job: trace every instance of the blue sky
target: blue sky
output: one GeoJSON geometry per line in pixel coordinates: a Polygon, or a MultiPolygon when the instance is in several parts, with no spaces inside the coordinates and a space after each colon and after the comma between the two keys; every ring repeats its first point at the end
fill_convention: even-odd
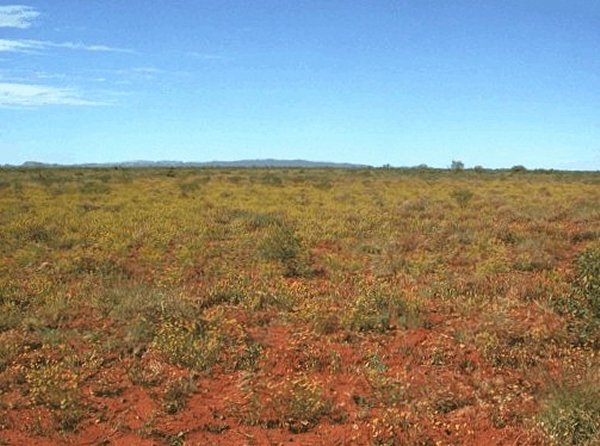
{"type": "Polygon", "coordinates": [[[448,166],[454,158],[469,166],[504,167],[520,164],[530,167],[600,170],[600,2],[596,0],[270,0],[241,1],[69,0],[0,2],[0,163],[19,164],[28,160],[65,163],[146,160],[210,161],[255,158],[295,158],[373,164],[448,166]]]}

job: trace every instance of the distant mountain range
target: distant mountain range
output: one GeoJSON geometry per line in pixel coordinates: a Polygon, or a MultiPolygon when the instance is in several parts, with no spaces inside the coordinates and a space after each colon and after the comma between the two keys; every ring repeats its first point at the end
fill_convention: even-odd
{"type": "Polygon", "coordinates": [[[44,163],[33,161],[28,161],[19,166],[26,168],[50,168],[69,167],[92,168],[114,167],[133,168],[158,168],[165,167],[169,168],[204,167],[238,167],[242,168],[261,167],[283,167],[306,168],[343,168],[347,169],[368,168],[373,166],[361,164],[326,162],[319,162],[296,159],[297,160],[259,159],[253,159],[251,160],[223,161],[197,162],[167,161],[147,161],[143,160],[111,163],[95,163],[73,164],[68,165],[44,163]]]}

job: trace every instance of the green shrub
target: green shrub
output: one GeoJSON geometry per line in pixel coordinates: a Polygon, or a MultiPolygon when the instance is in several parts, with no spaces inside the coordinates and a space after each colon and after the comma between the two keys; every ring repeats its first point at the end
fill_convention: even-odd
{"type": "Polygon", "coordinates": [[[465,166],[463,162],[459,160],[452,160],[450,168],[453,171],[460,171],[464,170],[465,166]]]}
{"type": "Polygon", "coordinates": [[[132,384],[147,387],[155,387],[162,383],[165,375],[164,371],[164,367],[161,362],[155,361],[149,364],[144,364],[138,360],[135,360],[127,371],[128,377],[132,384]]]}
{"type": "Polygon", "coordinates": [[[410,308],[404,298],[397,291],[386,289],[381,285],[367,285],[363,289],[359,290],[359,294],[346,310],[345,319],[345,324],[348,329],[359,331],[373,331],[384,332],[392,329],[395,323],[406,323],[409,316],[414,316],[414,309],[410,308]]]}
{"type": "Polygon", "coordinates": [[[312,380],[305,376],[298,376],[300,377],[283,382],[281,386],[275,390],[276,400],[274,401],[275,411],[278,415],[281,424],[285,426],[293,433],[299,433],[308,431],[318,423],[321,417],[328,414],[331,410],[331,402],[323,397],[323,391],[319,383],[312,380]]]}
{"type": "Polygon", "coordinates": [[[223,346],[219,335],[214,330],[210,330],[205,324],[192,321],[173,320],[165,322],[159,329],[153,342],[153,347],[159,352],[165,356],[169,362],[187,368],[199,370],[206,370],[218,361],[223,346]]]}
{"type": "Polygon", "coordinates": [[[580,384],[574,387],[565,386],[554,389],[545,401],[541,412],[538,417],[539,425],[552,441],[560,445],[591,445],[600,438],[600,383],[596,381],[580,384]]]}
{"type": "Polygon", "coordinates": [[[582,293],[586,299],[592,311],[596,318],[600,318],[600,246],[594,246],[586,249],[577,257],[576,264],[577,284],[578,288],[582,293]]]}
{"type": "Polygon", "coordinates": [[[324,396],[321,384],[305,375],[290,376],[280,382],[267,382],[262,375],[246,373],[242,377],[240,384],[244,401],[239,407],[237,416],[241,423],[248,425],[260,425],[267,428],[286,427],[291,433],[299,433],[306,432],[318,424],[321,418],[331,413],[333,406],[332,401],[324,396]]]}
{"type": "Polygon", "coordinates": [[[188,377],[180,377],[168,382],[165,391],[163,405],[165,412],[169,414],[175,414],[184,408],[187,402],[187,399],[198,389],[192,379],[188,377]]]}
{"type": "Polygon", "coordinates": [[[11,329],[10,331],[0,332],[0,372],[4,371],[11,362],[18,354],[22,349],[24,343],[21,335],[17,332],[11,329]]]}
{"type": "Polygon", "coordinates": [[[83,194],[109,194],[111,191],[111,187],[108,185],[100,182],[92,181],[85,181],[81,186],[79,191],[83,194]]]}
{"type": "Polygon", "coordinates": [[[259,180],[262,184],[272,186],[282,186],[283,184],[283,180],[278,176],[274,174],[270,173],[266,173],[259,178],[259,180]]]}
{"type": "Polygon", "coordinates": [[[242,354],[237,355],[234,361],[235,362],[234,366],[235,370],[254,371],[258,369],[258,365],[261,358],[263,354],[264,348],[260,343],[254,342],[249,342],[245,347],[241,353],[242,354]]]}
{"type": "Polygon", "coordinates": [[[72,368],[67,361],[47,360],[44,358],[37,358],[38,360],[32,364],[26,372],[26,381],[28,385],[28,392],[32,403],[46,406],[51,409],[71,410],[78,405],[81,396],[79,391],[80,377],[72,368]]]}
{"type": "Polygon", "coordinates": [[[109,317],[130,324],[139,319],[144,319],[156,323],[166,317],[174,318],[186,316],[190,317],[197,314],[196,308],[187,300],[172,293],[167,293],[163,290],[142,285],[111,287],[99,293],[92,300],[93,306],[100,312],[103,317],[109,317]]]}
{"type": "Polygon", "coordinates": [[[466,207],[470,200],[473,198],[474,194],[473,192],[467,189],[455,189],[450,194],[451,196],[461,208],[466,207]]]}
{"type": "Polygon", "coordinates": [[[293,230],[289,226],[282,224],[277,224],[269,226],[265,237],[262,241],[260,248],[260,253],[264,259],[279,262],[283,268],[283,274],[287,277],[293,277],[306,275],[308,271],[305,259],[303,258],[301,246],[299,239],[293,230]]]}
{"type": "Polygon", "coordinates": [[[331,334],[336,332],[340,327],[340,316],[339,311],[333,298],[329,298],[312,299],[304,301],[298,308],[298,314],[303,321],[310,325],[313,330],[319,334],[331,334]]]}
{"type": "Polygon", "coordinates": [[[200,179],[193,179],[195,180],[178,183],[178,186],[182,195],[187,196],[188,194],[192,194],[200,189],[202,185],[200,179]]]}
{"type": "Polygon", "coordinates": [[[280,217],[278,215],[270,213],[254,212],[246,212],[243,217],[244,223],[245,228],[249,231],[257,231],[255,230],[266,228],[270,226],[282,224],[280,217]]]}
{"type": "Polygon", "coordinates": [[[55,239],[57,235],[55,230],[43,224],[35,222],[30,222],[20,226],[16,235],[16,239],[21,242],[42,243],[48,243],[55,239]]]}

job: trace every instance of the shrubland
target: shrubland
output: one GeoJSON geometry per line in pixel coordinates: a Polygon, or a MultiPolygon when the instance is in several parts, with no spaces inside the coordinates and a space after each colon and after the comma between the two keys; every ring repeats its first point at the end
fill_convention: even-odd
{"type": "Polygon", "coordinates": [[[267,444],[296,438],[300,444],[504,444],[596,444],[600,430],[598,387],[600,332],[600,176],[596,173],[421,169],[4,169],[0,174],[0,444],[40,443],[267,444]]]}

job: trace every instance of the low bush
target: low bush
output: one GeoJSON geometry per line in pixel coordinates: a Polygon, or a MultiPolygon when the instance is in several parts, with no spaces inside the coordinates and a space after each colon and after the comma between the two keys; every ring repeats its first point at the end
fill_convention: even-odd
{"type": "Polygon", "coordinates": [[[591,310],[596,318],[600,318],[600,246],[593,246],[584,250],[577,258],[576,262],[577,286],[579,290],[583,295],[587,301],[591,310]]]}
{"type": "Polygon", "coordinates": [[[465,208],[474,196],[473,192],[467,189],[456,189],[451,192],[450,195],[461,208],[465,208]]]}
{"type": "Polygon", "coordinates": [[[543,407],[538,417],[539,425],[553,443],[561,445],[595,445],[600,437],[600,381],[595,381],[581,383],[575,386],[559,386],[551,392],[543,403],[543,407]]]}
{"type": "Polygon", "coordinates": [[[289,277],[308,276],[309,270],[305,256],[299,239],[294,230],[287,225],[277,223],[270,226],[259,248],[261,254],[264,260],[276,261],[280,263],[283,269],[284,276],[289,277]]]}
{"type": "Polygon", "coordinates": [[[222,344],[217,333],[209,329],[203,322],[175,320],[171,320],[164,323],[160,326],[152,344],[155,349],[166,357],[169,362],[187,368],[199,370],[206,370],[212,366],[219,358],[222,348],[222,344]]]}
{"type": "Polygon", "coordinates": [[[358,295],[349,305],[345,312],[344,322],[347,329],[358,331],[368,331],[385,332],[399,325],[405,325],[415,319],[417,315],[417,311],[406,300],[399,291],[379,284],[371,284],[359,287],[358,295]]]}

